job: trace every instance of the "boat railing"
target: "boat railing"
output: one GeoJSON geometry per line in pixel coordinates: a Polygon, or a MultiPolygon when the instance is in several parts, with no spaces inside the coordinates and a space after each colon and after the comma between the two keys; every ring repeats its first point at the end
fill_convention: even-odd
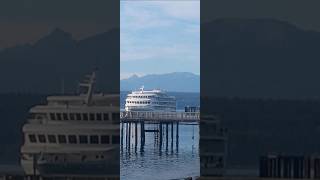
{"type": "Polygon", "coordinates": [[[187,120],[194,121],[198,121],[200,118],[200,113],[198,112],[158,112],[144,111],[122,111],[120,115],[121,120],[168,120],[185,121],[189,121],[187,120]]]}

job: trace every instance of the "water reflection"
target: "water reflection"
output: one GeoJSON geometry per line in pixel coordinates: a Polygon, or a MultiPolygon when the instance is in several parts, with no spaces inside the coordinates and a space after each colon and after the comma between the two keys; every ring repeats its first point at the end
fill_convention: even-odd
{"type": "Polygon", "coordinates": [[[147,124],[139,122],[135,123],[121,123],[121,159],[120,163],[121,169],[121,179],[169,179],[199,176],[200,170],[198,150],[199,136],[199,129],[198,124],[174,123],[161,123],[147,124]]]}

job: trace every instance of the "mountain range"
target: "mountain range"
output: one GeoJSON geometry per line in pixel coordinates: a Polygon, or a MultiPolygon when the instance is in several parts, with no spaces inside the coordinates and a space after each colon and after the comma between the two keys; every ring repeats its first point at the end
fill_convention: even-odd
{"type": "Polygon", "coordinates": [[[121,80],[120,85],[120,90],[123,91],[127,91],[136,90],[143,86],[147,89],[163,89],[167,91],[176,92],[200,92],[200,76],[192,73],[186,72],[172,72],[174,73],[160,74],[154,74],[142,76],[140,77],[136,75],[134,75],[126,79],[121,80]]]}
{"type": "Polygon", "coordinates": [[[250,19],[228,18],[214,20],[201,25],[201,83],[201,93],[206,96],[223,97],[245,97],[254,98],[258,97],[269,98],[310,98],[319,97],[320,93],[320,32],[303,29],[287,22],[274,19],[250,19]]]}
{"type": "Polygon", "coordinates": [[[4,49],[0,52],[0,81],[2,84],[0,92],[16,92],[49,93],[56,93],[61,91],[61,87],[64,86],[65,92],[68,93],[75,92],[77,87],[77,82],[81,81],[84,75],[92,71],[95,67],[99,67],[98,86],[102,91],[119,92],[119,77],[114,74],[120,74],[119,60],[120,58],[120,44],[119,40],[120,34],[119,29],[115,29],[80,40],[73,39],[72,35],[60,29],[55,29],[43,37],[33,44],[25,44],[10,48],[4,49]]]}
{"type": "MultiPolygon", "coordinates": [[[[220,97],[260,97],[283,98],[301,98],[318,97],[320,93],[320,50],[320,32],[303,29],[287,22],[273,19],[255,19],[222,18],[201,24],[201,95],[220,97]]],[[[80,40],[74,40],[71,34],[57,28],[33,44],[26,44],[0,50],[0,80],[2,84],[0,92],[42,92],[46,93],[59,92],[64,81],[66,92],[73,92],[83,75],[95,67],[99,67],[98,89],[102,91],[119,91],[120,83],[120,52],[119,29],[115,29],[80,40]]],[[[141,78],[134,77],[121,82],[121,89],[138,88],[141,84],[147,87],[147,83],[156,83],[148,79],[155,75],[141,78]],[[132,83],[138,80],[144,82],[132,83]]],[[[178,86],[178,84],[171,84],[163,81],[152,86],[164,86],[163,88],[170,90],[167,85],[178,86]]],[[[171,90],[182,90],[174,88],[171,90]]]]}

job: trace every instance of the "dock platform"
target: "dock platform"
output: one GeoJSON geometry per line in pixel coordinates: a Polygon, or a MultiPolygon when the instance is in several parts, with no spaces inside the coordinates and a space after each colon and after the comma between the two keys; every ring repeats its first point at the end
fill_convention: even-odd
{"type": "Polygon", "coordinates": [[[120,114],[120,118],[121,122],[139,122],[144,121],[142,122],[150,122],[199,122],[200,120],[200,112],[154,112],[128,111],[121,111],[120,114]]]}

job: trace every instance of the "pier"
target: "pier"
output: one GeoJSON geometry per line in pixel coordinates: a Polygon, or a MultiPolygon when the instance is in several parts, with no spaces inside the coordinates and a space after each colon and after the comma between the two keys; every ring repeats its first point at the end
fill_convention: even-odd
{"type": "Polygon", "coordinates": [[[172,122],[183,122],[198,123],[200,120],[200,112],[154,112],[128,111],[122,111],[120,114],[120,118],[121,122],[140,122],[151,123],[172,122]]]}
{"type": "Polygon", "coordinates": [[[172,152],[174,148],[178,152],[179,144],[179,124],[194,125],[198,125],[200,120],[200,112],[152,112],[130,111],[123,111],[120,113],[121,127],[121,150],[124,146],[128,149],[134,146],[134,150],[137,151],[137,147],[140,147],[140,151],[144,152],[144,148],[146,139],[146,135],[149,134],[153,136],[152,139],[154,139],[154,145],[158,147],[159,151],[160,151],[164,148],[166,151],[170,149],[172,152]]]}

